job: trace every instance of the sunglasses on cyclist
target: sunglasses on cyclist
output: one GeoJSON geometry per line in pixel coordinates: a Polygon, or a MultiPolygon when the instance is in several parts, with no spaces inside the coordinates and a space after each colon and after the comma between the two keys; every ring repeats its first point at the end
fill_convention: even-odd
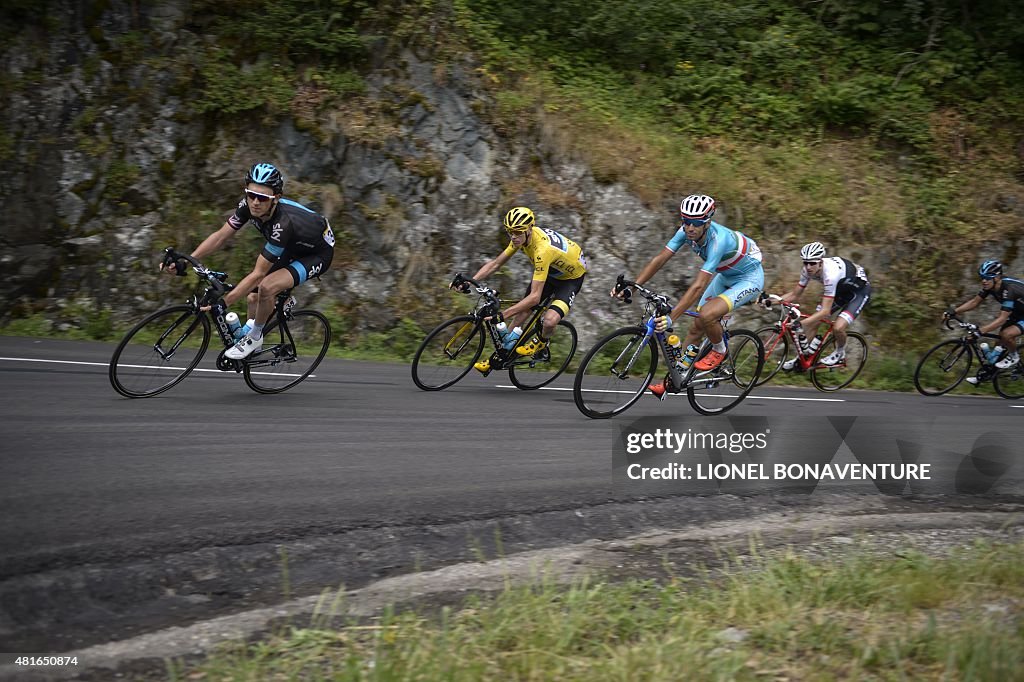
{"type": "Polygon", "coordinates": [[[697,227],[705,225],[710,221],[710,218],[699,219],[691,218],[687,218],[683,217],[682,222],[683,226],[697,226],[697,227]]]}
{"type": "Polygon", "coordinates": [[[818,265],[822,262],[819,260],[806,260],[802,262],[805,266],[818,265]]]}
{"type": "Polygon", "coordinates": [[[506,233],[511,237],[521,236],[526,234],[531,230],[515,230],[505,229],[506,233]]]}
{"type": "Polygon", "coordinates": [[[274,199],[276,197],[273,195],[268,195],[261,193],[249,190],[245,190],[245,194],[247,198],[257,202],[269,201],[274,199]]]}

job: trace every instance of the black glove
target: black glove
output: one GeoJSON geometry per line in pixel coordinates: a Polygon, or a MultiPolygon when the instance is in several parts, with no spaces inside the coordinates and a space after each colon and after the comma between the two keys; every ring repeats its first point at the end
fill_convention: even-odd
{"type": "Polygon", "coordinates": [[[944,312],[944,317],[947,318],[954,317],[956,314],[956,309],[952,306],[948,306],[944,312]]]}

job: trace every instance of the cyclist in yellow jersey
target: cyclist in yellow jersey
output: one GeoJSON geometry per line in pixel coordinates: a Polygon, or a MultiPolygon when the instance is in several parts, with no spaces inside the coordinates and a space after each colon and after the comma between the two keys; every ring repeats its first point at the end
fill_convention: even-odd
{"type": "MultiPolygon", "coordinates": [[[[554,296],[550,305],[541,320],[541,330],[528,342],[515,349],[519,355],[532,356],[545,348],[558,323],[569,311],[576,295],[581,289],[587,269],[587,262],[580,245],[553,230],[538,228],[533,211],[526,207],[514,207],[504,217],[504,227],[511,239],[504,251],[495,258],[483,265],[473,277],[474,280],[483,280],[500,268],[520,249],[531,259],[534,267],[533,276],[524,298],[498,314],[512,327],[519,325],[529,317],[531,309],[549,296],[554,296]]],[[[473,366],[484,374],[490,370],[489,358],[485,358],[473,366]]]]}

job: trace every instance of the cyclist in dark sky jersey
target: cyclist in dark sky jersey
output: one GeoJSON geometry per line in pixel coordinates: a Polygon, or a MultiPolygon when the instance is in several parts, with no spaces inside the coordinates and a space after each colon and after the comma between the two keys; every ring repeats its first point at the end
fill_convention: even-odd
{"type": "Polygon", "coordinates": [[[1003,276],[1003,265],[997,260],[985,260],[979,268],[978,274],[981,279],[981,290],[972,298],[956,307],[952,307],[946,311],[945,316],[957,315],[978,307],[984,299],[991,297],[1000,304],[1000,313],[994,320],[978,329],[982,333],[991,333],[999,330],[1000,344],[1003,350],[1003,356],[994,364],[997,369],[1009,369],[1018,363],[1020,359],[1016,347],[1018,338],[1024,331],[1024,281],[1003,276]]]}
{"type": "MultiPolygon", "coordinates": [[[[224,303],[229,306],[247,294],[248,312],[247,333],[224,355],[231,359],[241,359],[262,348],[263,328],[273,311],[277,294],[299,285],[310,278],[322,275],[331,265],[335,241],[330,225],[325,217],[298,203],[282,197],[284,178],[276,167],[268,163],[256,163],[245,176],[245,195],[222,227],[208,236],[190,255],[199,260],[220,249],[243,227],[250,222],[262,233],[266,242],[251,272],[240,280],[232,291],[225,294],[224,303]]],[[[168,269],[173,272],[176,267],[172,264],[168,269]]]]}

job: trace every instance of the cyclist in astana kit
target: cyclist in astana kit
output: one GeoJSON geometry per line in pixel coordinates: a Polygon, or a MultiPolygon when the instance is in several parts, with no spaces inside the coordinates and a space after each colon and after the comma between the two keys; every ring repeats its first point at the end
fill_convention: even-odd
{"type": "MultiPolygon", "coordinates": [[[[516,348],[516,354],[523,356],[534,356],[546,347],[560,320],[567,315],[582,286],[587,270],[587,262],[580,246],[558,232],[537,226],[535,214],[528,207],[514,207],[504,217],[504,227],[511,241],[501,254],[484,264],[472,278],[478,281],[483,280],[501,267],[521,248],[534,264],[533,277],[524,298],[499,314],[512,327],[522,323],[528,316],[532,308],[551,295],[553,300],[541,319],[541,329],[534,338],[516,348]]],[[[486,358],[473,365],[478,370],[486,375],[490,370],[490,359],[486,358]]]]}
{"type": "MultiPolygon", "coordinates": [[[[730,229],[711,220],[716,208],[714,200],[708,195],[689,195],[680,204],[682,225],[660,253],[654,256],[634,280],[641,285],[651,279],[680,248],[687,246],[705,262],[696,278],[669,315],[658,318],[657,331],[662,332],[673,326],[673,321],[695,305],[699,314],[687,333],[686,344],[695,344],[706,334],[712,344],[710,352],[695,365],[698,370],[707,371],[715,368],[727,357],[728,351],[721,324],[722,317],[738,307],[749,303],[757,298],[765,285],[761,251],[754,241],[740,232],[730,229]]],[[[660,397],[665,394],[664,384],[658,383],[650,386],[651,391],[660,397]]],[[[621,293],[612,289],[612,296],[621,297],[621,293]]]]}
{"type": "Polygon", "coordinates": [[[1024,281],[1003,276],[1003,265],[997,260],[985,260],[979,268],[978,274],[982,282],[982,288],[975,296],[958,306],[947,310],[945,316],[957,315],[975,308],[980,305],[985,298],[991,297],[1000,303],[1000,313],[994,320],[978,329],[982,333],[991,333],[999,329],[1000,344],[1004,350],[1003,357],[994,364],[997,369],[1009,369],[1018,363],[1020,358],[1016,348],[1017,339],[1024,331],[1024,281]]]}
{"type": "MultiPolygon", "coordinates": [[[[335,238],[326,218],[294,201],[282,197],[284,178],[276,167],[268,163],[256,163],[245,176],[244,196],[223,226],[208,236],[192,253],[192,257],[199,259],[222,248],[246,223],[251,222],[267,240],[251,272],[240,280],[234,288],[224,296],[224,305],[229,306],[248,293],[248,331],[224,356],[230,359],[242,359],[261,349],[263,342],[263,328],[273,312],[277,294],[301,284],[311,277],[318,277],[328,269],[333,257],[335,238]]],[[[176,271],[173,263],[167,270],[176,271]]]]}
{"type": "MultiPolygon", "coordinates": [[[[810,242],[800,249],[803,266],[798,283],[793,289],[782,296],[782,300],[794,302],[800,299],[811,279],[823,283],[823,295],[816,312],[801,321],[797,320],[792,327],[794,333],[801,335],[803,326],[808,330],[806,336],[813,337],[819,324],[837,312],[838,317],[832,326],[836,341],[836,351],[821,360],[823,365],[834,365],[844,360],[847,337],[846,331],[867,305],[870,299],[871,287],[863,267],[842,257],[827,257],[826,248],[819,242],[810,242]]],[[[783,371],[791,371],[797,365],[797,357],[783,363],[783,371]]],[[[807,354],[808,348],[799,348],[800,354],[807,354]]]]}

